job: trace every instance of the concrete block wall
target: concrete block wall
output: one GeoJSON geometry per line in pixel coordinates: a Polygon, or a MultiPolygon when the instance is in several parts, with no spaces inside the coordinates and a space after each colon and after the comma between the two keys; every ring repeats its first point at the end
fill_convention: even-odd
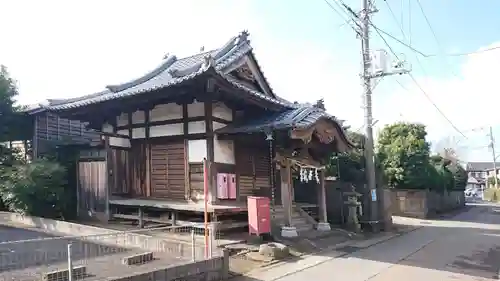
{"type": "MultiPolygon", "coordinates": [[[[62,221],[44,218],[27,216],[9,212],[0,212],[0,223],[9,224],[19,224],[44,230],[61,235],[78,236],[76,239],[83,241],[94,243],[102,245],[115,246],[126,248],[135,248],[153,252],[168,253],[180,257],[192,259],[192,247],[190,243],[184,243],[180,241],[163,239],[155,236],[147,235],[147,229],[134,231],[119,231],[103,228],[62,221]]],[[[196,256],[202,257],[204,253],[203,247],[196,247],[196,256]]]]}
{"type": "MultiPolygon", "coordinates": [[[[79,235],[75,239],[113,246],[119,246],[129,248],[138,248],[155,252],[165,252],[170,253],[179,257],[187,257],[192,258],[191,245],[181,243],[178,241],[170,241],[156,237],[129,232],[125,232],[61,221],[43,218],[26,216],[8,212],[0,212],[0,224],[15,226],[24,226],[33,227],[64,235],[75,237],[75,233],[79,235]]],[[[167,265],[163,268],[152,271],[144,272],[139,272],[132,276],[125,276],[112,278],[106,280],[123,281],[145,281],[156,280],[163,281],[186,280],[204,280],[215,281],[228,279],[229,273],[229,254],[225,249],[222,255],[209,259],[204,259],[175,266],[167,265]]],[[[201,258],[204,255],[202,247],[198,247],[196,255],[201,258]]]]}
{"type": "Polygon", "coordinates": [[[391,210],[393,215],[402,216],[421,218],[427,218],[436,214],[445,212],[464,207],[465,205],[465,197],[463,191],[446,191],[442,193],[425,190],[407,190],[393,189],[390,196],[392,203],[391,210]]]}
{"type": "Polygon", "coordinates": [[[141,272],[131,276],[111,278],[107,279],[110,281],[149,281],[153,280],[164,281],[189,280],[201,280],[214,281],[227,280],[229,276],[229,256],[228,252],[224,252],[224,256],[185,264],[146,272],[141,272]]]}

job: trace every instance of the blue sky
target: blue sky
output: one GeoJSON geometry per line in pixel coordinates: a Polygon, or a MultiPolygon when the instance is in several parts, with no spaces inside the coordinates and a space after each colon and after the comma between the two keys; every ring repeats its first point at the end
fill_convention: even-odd
{"type": "MultiPolygon", "coordinates": [[[[293,1],[238,0],[126,1],[109,0],[67,1],[57,0],[35,1],[25,0],[2,2],[2,18],[8,28],[3,29],[3,38],[10,38],[9,42],[0,44],[0,63],[5,64],[20,83],[20,103],[32,103],[48,98],[73,97],[101,90],[105,85],[122,82],[136,77],[155,67],[167,52],[180,56],[193,54],[203,46],[207,49],[218,47],[242,30],[248,29],[259,63],[276,93],[288,99],[304,102],[324,98],[329,112],[344,120],[355,129],[363,125],[360,78],[360,44],[353,31],[323,0],[293,1]]],[[[423,68],[418,65],[414,52],[387,37],[388,42],[398,55],[411,63],[416,81],[444,113],[468,138],[461,137],[437,111],[407,75],[387,77],[378,84],[374,91],[374,118],[378,120],[376,131],[385,125],[397,121],[422,122],[428,126],[429,138],[436,147],[454,146],[463,160],[491,160],[490,152],[485,147],[487,143],[486,131],[477,128],[493,125],[496,137],[500,140],[500,128],[496,112],[500,99],[496,93],[497,65],[500,60],[500,50],[469,56],[420,58],[423,68]]],[[[398,20],[396,24],[384,0],[375,0],[379,12],[373,15],[373,21],[378,27],[403,40],[398,24],[402,25],[406,35],[411,36],[412,46],[426,54],[458,53],[475,51],[500,44],[498,28],[500,21],[495,13],[500,10],[500,2],[493,0],[472,1],[464,0],[420,0],[440,43],[441,52],[420,10],[417,0],[387,0],[398,20]]],[[[372,30],[372,49],[388,49],[376,33],[372,30]]],[[[344,1],[355,10],[359,9],[360,1],[344,1]]]]}

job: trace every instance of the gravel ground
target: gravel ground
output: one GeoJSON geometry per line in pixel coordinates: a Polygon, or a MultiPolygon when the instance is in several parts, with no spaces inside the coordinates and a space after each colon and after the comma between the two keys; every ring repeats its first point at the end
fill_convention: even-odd
{"type": "Polygon", "coordinates": [[[115,247],[65,238],[61,238],[42,232],[4,226],[0,226],[0,281],[15,280],[23,281],[40,280],[43,273],[67,268],[67,254],[68,244],[72,243],[72,257],[74,266],[86,265],[89,276],[84,280],[100,280],[109,277],[125,276],[130,273],[140,272],[186,262],[187,260],[172,256],[165,253],[155,253],[155,260],[141,265],[127,266],[121,264],[121,258],[132,255],[145,252],[144,250],[115,247]]]}

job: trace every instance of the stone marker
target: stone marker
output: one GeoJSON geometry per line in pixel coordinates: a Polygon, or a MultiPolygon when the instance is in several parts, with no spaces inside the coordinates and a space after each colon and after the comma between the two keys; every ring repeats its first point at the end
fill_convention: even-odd
{"type": "Polygon", "coordinates": [[[284,244],[272,242],[273,243],[269,243],[260,245],[259,249],[259,253],[263,256],[270,257],[274,259],[282,259],[288,256],[290,253],[288,246],[284,245],[284,244]]]}

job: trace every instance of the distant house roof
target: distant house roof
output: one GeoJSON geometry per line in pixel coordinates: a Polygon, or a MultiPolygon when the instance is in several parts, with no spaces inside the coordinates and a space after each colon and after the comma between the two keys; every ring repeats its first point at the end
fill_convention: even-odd
{"type": "MultiPolygon", "coordinates": [[[[469,171],[485,171],[492,170],[494,166],[493,163],[494,162],[468,162],[466,166],[466,170],[469,171]]],[[[499,169],[500,167],[500,162],[497,162],[496,165],[499,169]]]]}
{"type": "Polygon", "coordinates": [[[248,33],[245,31],[230,39],[224,46],[215,50],[200,53],[189,57],[178,59],[172,55],[167,55],[159,66],[150,72],[139,78],[119,85],[108,85],[105,90],[92,94],[80,97],[68,99],[52,99],[37,106],[32,106],[26,111],[33,113],[43,110],[48,110],[55,111],[74,108],[139,94],[180,84],[185,81],[192,79],[209,71],[213,71],[228,82],[238,88],[245,91],[259,99],[263,99],[282,106],[286,108],[293,108],[297,106],[290,102],[276,96],[272,91],[266,94],[251,88],[239,82],[236,78],[231,76],[229,72],[233,69],[233,65],[246,55],[251,55],[256,62],[248,37],[248,33]]]}
{"type": "Polygon", "coordinates": [[[287,110],[283,112],[260,118],[252,119],[246,119],[245,123],[236,124],[234,123],[226,126],[215,131],[215,133],[222,134],[252,133],[259,132],[264,132],[294,128],[308,128],[321,119],[326,119],[335,123],[338,127],[345,142],[353,146],[354,146],[347,138],[343,127],[342,126],[342,120],[337,120],[337,118],[327,113],[322,109],[308,105],[300,105],[296,108],[287,110]]]}

